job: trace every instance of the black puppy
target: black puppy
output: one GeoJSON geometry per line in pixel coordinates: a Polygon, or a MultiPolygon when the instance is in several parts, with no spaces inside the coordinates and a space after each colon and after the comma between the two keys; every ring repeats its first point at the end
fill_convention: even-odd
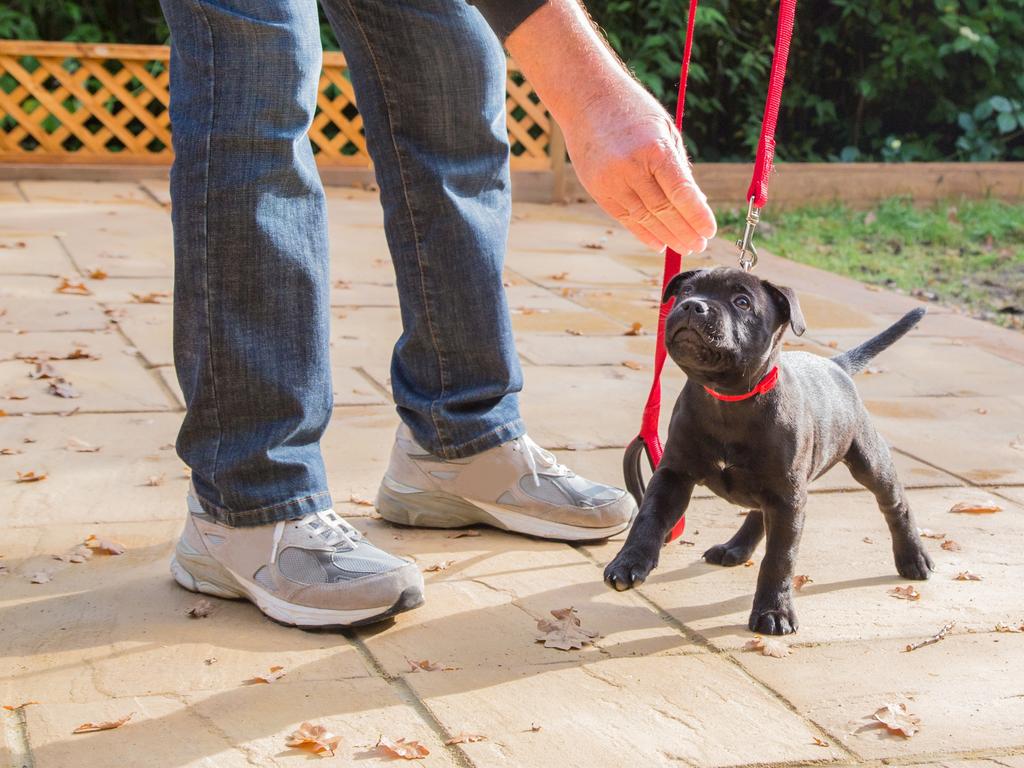
{"type": "Polygon", "coordinates": [[[688,378],[675,406],[663,458],[650,482],[625,545],[604,572],[606,583],[620,591],[641,584],[656,566],[665,537],[688,505],[694,485],[703,485],[730,502],[752,509],[733,538],[704,552],[706,562],[730,566],[746,562],[764,535],[768,536],[759,575],[748,628],[763,634],[788,634],[799,627],[792,599],[792,579],[809,483],[842,460],[856,480],[873,493],[890,529],[897,572],[908,579],[926,580],[933,565],[922,544],[887,445],[875,429],[850,377],[915,326],[925,312],[916,308],[878,336],[830,360],[805,352],[779,352],[787,324],[799,336],[806,328],[796,294],[739,270],[725,268],[684,272],[671,281],[664,297],[678,297],[666,323],[666,347],[688,378]]]}

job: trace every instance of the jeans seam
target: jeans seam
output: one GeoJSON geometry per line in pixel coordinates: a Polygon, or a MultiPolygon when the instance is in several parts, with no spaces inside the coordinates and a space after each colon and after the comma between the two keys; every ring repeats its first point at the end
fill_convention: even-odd
{"type": "Polygon", "coordinates": [[[210,179],[212,160],[212,138],[214,129],[216,109],[216,51],[213,28],[202,0],[197,5],[209,35],[209,91],[210,105],[209,130],[205,132],[206,142],[204,155],[203,196],[204,203],[203,218],[203,274],[208,348],[207,361],[212,392],[213,410],[217,428],[217,436],[212,464],[210,483],[213,487],[217,487],[216,479],[223,436],[218,390],[216,382],[214,344],[212,329],[211,300],[209,273],[209,205],[210,179]]]}
{"type": "MultiPolygon", "coordinates": [[[[443,399],[447,392],[448,385],[446,368],[432,320],[429,301],[426,289],[419,231],[416,224],[416,219],[409,195],[409,186],[404,163],[394,135],[393,109],[387,87],[373,47],[368,40],[364,26],[351,0],[346,0],[347,5],[367,51],[384,98],[384,112],[397,163],[407,214],[413,230],[413,239],[416,251],[416,258],[420,281],[420,290],[428,330],[437,360],[441,386],[439,399],[443,399]]],[[[436,414],[436,399],[430,403],[430,418],[441,444],[447,444],[451,439],[443,431],[436,414]]]]}

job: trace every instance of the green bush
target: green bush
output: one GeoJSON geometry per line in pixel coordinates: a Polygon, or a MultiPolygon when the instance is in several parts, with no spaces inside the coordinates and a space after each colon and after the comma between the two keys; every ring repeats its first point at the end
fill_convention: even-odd
{"type": "MultiPolygon", "coordinates": [[[[979,160],[1024,159],[1024,0],[800,0],[778,135],[778,157],[795,160],[979,160]]],[[[698,13],[686,130],[688,144],[697,160],[748,160],[756,144],[775,32],[777,0],[704,0],[698,13]]],[[[0,8],[0,38],[166,43],[167,33],[157,0],[72,2],[62,0],[7,0],[0,8]]],[[[588,0],[591,14],[636,74],[671,110],[674,105],[686,12],[686,0],[588,0]]],[[[325,46],[337,47],[328,28],[324,25],[325,46]]]]}

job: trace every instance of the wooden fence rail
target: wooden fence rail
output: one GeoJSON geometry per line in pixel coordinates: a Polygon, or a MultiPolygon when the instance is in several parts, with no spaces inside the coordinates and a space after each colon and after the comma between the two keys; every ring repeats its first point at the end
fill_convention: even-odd
{"type": "MultiPolygon", "coordinates": [[[[169,48],[162,46],[60,43],[28,41],[0,41],[0,162],[16,163],[168,165],[172,159],[169,111],[169,48]]],[[[361,168],[370,167],[362,124],[343,54],[326,52],[317,95],[317,111],[309,134],[319,166],[361,168]]],[[[531,87],[510,61],[507,82],[507,123],[514,170],[550,170],[553,123],[531,87]]]]}

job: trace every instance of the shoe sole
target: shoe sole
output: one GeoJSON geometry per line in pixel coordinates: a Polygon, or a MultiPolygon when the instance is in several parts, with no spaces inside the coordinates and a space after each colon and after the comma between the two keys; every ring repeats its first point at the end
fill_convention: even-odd
{"type": "Polygon", "coordinates": [[[393,605],[370,608],[347,610],[314,608],[286,602],[272,595],[255,584],[248,583],[209,557],[190,555],[179,552],[171,559],[170,569],[172,576],[179,585],[190,591],[227,599],[246,599],[253,603],[269,618],[282,625],[312,630],[348,629],[383,621],[403,612],[411,610],[423,604],[424,598],[422,589],[416,586],[406,588],[393,605]]]}
{"type": "Polygon", "coordinates": [[[390,522],[413,527],[442,528],[457,528],[480,524],[484,524],[506,531],[547,539],[563,541],[593,541],[607,538],[627,529],[636,515],[636,509],[628,520],[610,527],[592,528],[558,523],[512,511],[506,507],[469,500],[439,491],[405,491],[389,486],[386,477],[378,492],[375,506],[381,517],[390,522]]]}

